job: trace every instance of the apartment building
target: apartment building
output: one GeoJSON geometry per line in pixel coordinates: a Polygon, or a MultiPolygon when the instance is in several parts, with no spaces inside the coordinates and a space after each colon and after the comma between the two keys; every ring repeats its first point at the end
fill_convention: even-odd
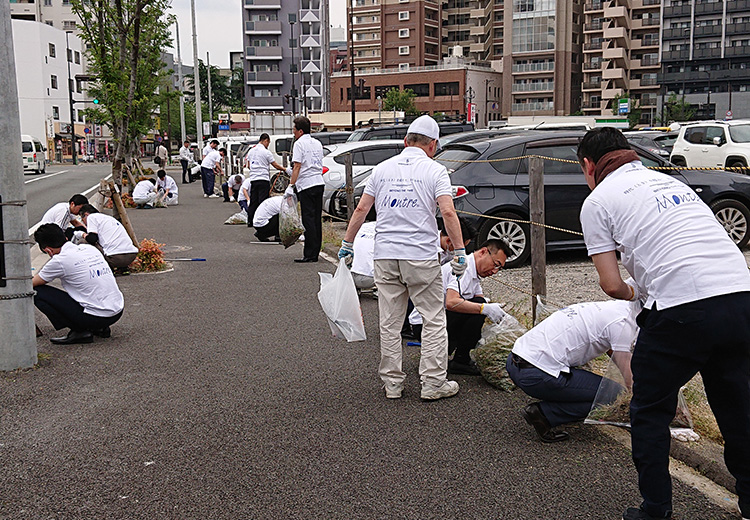
{"type": "Polygon", "coordinates": [[[696,111],[696,119],[723,118],[727,117],[744,118],[750,117],[750,0],[664,0],[662,15],[661,56],[663,66],[661,78],[666,96],[673,93],[683,97],[696,111]]]}
{"type": "Polygon", "coordinates": [[[443,3],[442,16],[442,32],[443,54],[454,54],[457,47],[461,48],[460,55],[467,59],[476,63],[485,63],[501,58],[503,53],[502,43],[503,37],[503,0],[449,0],[443,3]]]}
{"type": "Polygon", "coordinates": [[[246,109],[250,111],[294,111],[300,113],[307,111],[327,111],[327,94],[329,83],[328,62],[329,32],[328,1],[322,0],[243,0],[243,25],[245,88],[246,109]]]}
{"type": "Polygon", "coordinates": [[[352,15],[354,56],[353,62],[356,71],[371,72],[387,68],[402,68],[437,65],[441,58],[441,2],[434,0],[353,0],[349,7],[352,15]]]}
{"type": "Polygon", "coordinates": [[[64,31],[76,31],[78,17],[73,13],[70,0],[10,0],[11,18],[15,19],[41,22],[64,31]]]}

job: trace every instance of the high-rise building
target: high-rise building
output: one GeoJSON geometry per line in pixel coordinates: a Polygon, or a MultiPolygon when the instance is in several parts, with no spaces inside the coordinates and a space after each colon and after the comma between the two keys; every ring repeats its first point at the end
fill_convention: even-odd
{"type": "Polygon", "coordinates": [[[328,65],[328,2],[320,0],[243,0],[243,16],[245,91],[246,108],[250,111],[325,111],[327,107],[327,91],[329,82],[328,65]]]}
{"type": "Polygon", "coordinates": [[[472,62],[483,63],[502,58],[502,26],[496,34],[496,14],[499,14],[499,21],[502,22],[503,10],[503,1],[485,0],[449,0],[443,4],[442,17],[442,34],[443,54],[460,55],[472,62]],[[457,47],[461,48],[460,52],[456,52],[457,47]],[[495,41],[499,35],[500,42],[495,41]]]}

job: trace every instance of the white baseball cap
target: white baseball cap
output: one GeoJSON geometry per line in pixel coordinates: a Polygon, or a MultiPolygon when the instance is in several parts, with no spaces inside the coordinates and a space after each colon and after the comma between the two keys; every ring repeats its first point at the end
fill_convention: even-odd
{"type": "Polygon", "coordinates": [[[409,127],[407,133],[411,133],[420,134],[432,139],[437,140],[439,137],[439,127],[436,121],[430,115],[422,115],[412,122],[409,127]]]}

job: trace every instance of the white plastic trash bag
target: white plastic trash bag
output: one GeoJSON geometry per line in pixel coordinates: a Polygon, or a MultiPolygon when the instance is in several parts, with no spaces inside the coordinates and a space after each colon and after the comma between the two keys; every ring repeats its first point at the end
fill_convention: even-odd
{"type": "Polygon", "coordinates": [[[243,210],[233,215],[227,219],[224,223],[225,225],[230,224],[247,224],[247,220],[248,216],[244,209],[243,210]]]}
{"type": "Polygon", "coordinates": [[[320,279],[320,289],[318,293],[318,298],[322,308],[327,317],[333,336],[339,338],[344,338],[349,342],[367,340],[359,301],[354,281],[350,272],[343,262],[340,262],[334,275],[327,273],[319,273],[320,279]]]}

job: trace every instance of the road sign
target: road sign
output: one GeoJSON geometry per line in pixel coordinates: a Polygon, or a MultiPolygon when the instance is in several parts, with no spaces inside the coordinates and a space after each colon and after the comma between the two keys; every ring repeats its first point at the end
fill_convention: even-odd
{"type": "Polygon", "coordinates": [[[211,133],[211,123],[207,122],[203,122],[203,134],[206,135],[210,135],[211,133]]]}
{"type": "Polygon", "coordinates": [[[731,120],[733,116],[733,114],[731,110],[727,110],[726,114],[726,118],[727,120],[731,120]]]}
{"type": "Polygon", "coordinates": [[[84,133],[87,134],[91,133],[91,129],[87,127],[85,128],[84,129],[84,133]]]}
{"type": "Polygon", "coordinates": [[[228,113],[221,113],[219,114],[218,115],[218,120],[221,121],[229,121],[230,117],[228,113]]]}
{"type": "Polygon", "coordinates": [[[619,114],[628,114],[630,111],[629,103],[629,99],[620,99],[619,102],[618,106],[618,110],[619,114]]]}
{"type": "Polygon", "coordinates": [[[230,125],[226,124],[219,124],[218,126],[218,130],[226,131],[230,130],[230,125]]]}
{"type": "Polygon", "coordinates": [[[467,106],[467,122],[474,122],[475,117],[476,113],[476,104],[474,103],[468,103],[467,106]]]}

